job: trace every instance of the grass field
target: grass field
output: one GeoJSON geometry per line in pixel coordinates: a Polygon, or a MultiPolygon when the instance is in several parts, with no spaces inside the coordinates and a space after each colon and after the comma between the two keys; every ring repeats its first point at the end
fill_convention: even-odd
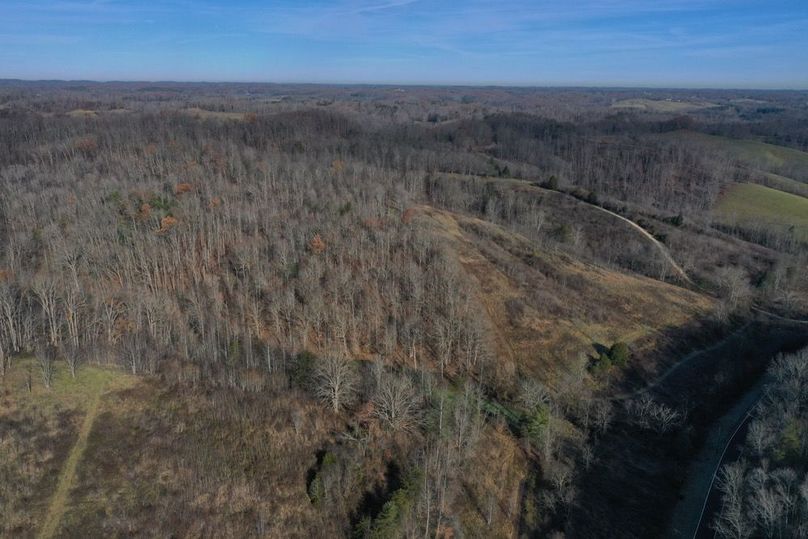
{"type": "Polygon", "coordinates": [[[45,387],[38,364],[31,358],[16,359],[0,384],[0,476],[0,508],[6,517],[0,520],[0,536],[29,537],[50,537],[55,533],[66,505],[76,469],[83,457],[82,439],[86,439],[93,422],[94,414],[102,403],[102,396],[108,391],[125,388],[132,383],[133,378],[117,371],[93,366],[82,366],[73,379],[65,364],[60,362],[56,364],[51,389],[45,387]]]}
{"type": "Polygon", "coordinates": [[[631,98],[618,101],[612,104],[612,108],[617,108],[641,110],[650,112],[671,113],[678,113],[708,108],[716,106],[712,103],[701,101],[674,101],[639,98],[631,98]]]}
{"type": "Polygon", "coordinates": [[[205,110],[197,107],[193,107],[181,110],[185,113],[198,118],[205,119],[230,120],[244,120],[246,115],[244,112],[222,112],[205,110]]]}
{"type": "Polygon", "coordinates": [[[770,187],[784,192],[802,196],[808,198],[808,183],[800,182],[787,177],[771,173],[764,173],[764,183],[770,187]]]}
{"type": "MultiPolygon", "coordinates": [[[[10,371],[0,381],[0,537],[123,537],[137,530],[144,536],[193,536],[205,536],[208,529],[231,530],[224,536],[249,536],[259,518],[263,519],[267,536],[287,536],[290,530],[301,529],[318,519],[306,495],[306,473],[335,425],[312,404],[292,396],[273,397],[267,394],[241,395],[225,391],[212,395],[186,391],[117,370],[84,365],[73,380],[63,362],[57,362],[51,389],[45,388],[38,363],[32,358],[15,359],[10,371]],[[295,413],[299,424],[295,427],[291,418],[295,413]]],[[[369,486],[361,485],[357,497],[369,486]]]]}
{"type": "Polygon", "coordinates": [[[720,152],[751,167],[767,172],[781,173],[787,171],[799,179],[808,178],[808,153],[790,148],[765,143],[753,140],[743,140],[711,135],[689,131],[677,131],[665,135],[665,137],[681,139],[696,143],[711,151],[720,152]]]}
{"type": "Polygon", "coordinates": [[[743,226],[754,226],[767,225],[784,231],[793,226],[798,238],[808,242],[808,198],[806,198],[756,184],[735,184],[723,194],[715,211],[717,217],[722,221],[729,224],[737,224],[743,226]]]}

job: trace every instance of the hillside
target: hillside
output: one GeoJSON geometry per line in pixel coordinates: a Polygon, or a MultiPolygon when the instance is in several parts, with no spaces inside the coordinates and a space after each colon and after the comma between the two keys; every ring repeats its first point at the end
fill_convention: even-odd
{"type": "Polygon", "coordinates": [[[679,131],[668,134],[666,138],[692,143],[721,154],[728,158],[739,162],[746,166],[757,170],[779,174],[799,180],[804,183],[808,181],[808,153],[791,148],[766,143],[755,140],[745,139],[736,139],[687,131],[679,131]]]}
{"type": "Polygon", "coordinates": [[[784,234],[792,234],[796,241],[808,242],[808,198],[780,191],[760,185],[744,183],[731,185],[721,197],[714,213],[720,221],[729,225],[751,228],[763,228],[772,227],[784,234]]]}
{"type": "Polygon", "coordinates": [[[496,335],[498,367],[516,375],[536,377],[552,384],[555,375],[568,369],[579,356],[596,355],[598,347],[607,347],[618,340],[630,343],[638,356],[663,346],[666,335],[708,316],[713,303],[711,299],[685,289],[645,277],[622,273],[578,261],[570,256],[541,249],[524,238],[485,221],[430,208],[422,208],[422,213],[437,225],[465,270],[486,312],[489,325],[496,335]]]}

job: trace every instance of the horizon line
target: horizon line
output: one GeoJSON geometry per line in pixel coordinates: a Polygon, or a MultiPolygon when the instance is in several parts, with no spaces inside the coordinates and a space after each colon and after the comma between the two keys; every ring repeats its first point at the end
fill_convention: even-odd
{"type": "Polygon", "coordinates": [[[606,89],[619,90],[623,89],[644,90],[712,90],[735,91],[808,91],[808,83],[803,86],[736,86],[691,85],[636,83],[638,84],[585,82],[532,83],[474,81],[432,82],[410,81],[406,82],[386,81],[338,81],[228,80],[200,79],[196,80],[150,79],[76,79],[0,77],[0,84],[11,82],[32,83],[58,83],[73,84],[77,83],[110,84],[122,83],[133,84],[222,84],[245,85],[250,84],[263,85],[340,86],[390,87],[487,88],[552,89],[606,89]]]}

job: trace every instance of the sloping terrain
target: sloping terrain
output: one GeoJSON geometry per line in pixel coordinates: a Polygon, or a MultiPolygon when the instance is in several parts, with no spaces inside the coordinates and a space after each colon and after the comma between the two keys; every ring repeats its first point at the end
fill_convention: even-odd
{"type": "MultiPolygon", "coordinates": [[[[477,189],[482,193],[475,205],[483,209],[484,220],[500,223],[541,246],[543,250],[559,250],[579,259],[650,277],[687,283],[690,278],[661,240],[635,222],[598,204],[595,198],[591,202],[562,191],[545,188],[523,180],[483,178],[465,175],[450,175],[448,181],[459,183],[468,189],[477,189]]],[[[666,240],[666,230],[659,237],[666,240]]]]}
{"type": "MultiPolygon", "coordinates": [[[[56,455],[46,461],[51,471],[27,480],[40,502],[26,505],[26,521],[17,520],[24,498],[12,503],[8,531],[17,536],[123,535],[137,529],[139,533],[204,535],[215,530],[230,535],[310,535],[326,529],[339,535],[346,523],[326,517],[328,508],[311,502],[310,477],[325,451],[349,451],[365,471],[342,486],[357,494],[347,497],[360,508],[362,492],[371,492],[374,484],[396,483],[384,470],[390,450],[359,453],[333,435],[344,428],[338,419],[298,393],[274,390],[284,381],[269,379],[265,391],[201,390],[148,378],[139,379],[91,366],[81,367],[74,383],[60,362],[52,390],[46,390],[35,377],[31,394],[24,389],[29,369],[36,378],[38,365],[28,360],[15,363],[6,381],[7,409],[49,410],[46,415],[71,413],[56,455]]],[[[500,374],[536,377],[552,386],[560,375],[580,364],[579,359],[596,353],[596,345],[608,346],[618,340],[628,341],[639,356],[662,345],[669,331],[685,326],[710,312],[711,301],[691,291],[647,278],[598,267],[550,249],[542,250],[519,235],[492,223],[428,206],[418,206],[416,219],[445,242],[484,311],[484,322],[500,374]]],[[[521,492],[530,472],[529,458],[512,432],[495,422],[482,428],[474,459],[478,464],[489,459],[498,465],[474,466],[484,471],[462,480],[463,488],[453,507],[464,529],[484,528],[493,536],[510,537],[518,532],[524,502],[521,492]]],[[[15,423],[3,417],[4,428],[15,423]]]]}
{"type": "Polygon", "coordinates": [[[713,152],[718,152],[749,167],[768,172],[780,173],[798,180],[804,181],[808,180],[808,154],[799,150],[748,139],[735,139],[687,131],[676,131],[664,136],[672,139],[696,144],[713,152]]]}
{"type": "Polygon", "coordinates": [[[665,339],[666,331],[684,326],[706,315],[711,310],[712,300],[692,291],[640,276],[621,273],[578,261],[564,254],[542,251],[521,236],[482,220],[423,206],[422,213],[437,225],[473,282],[491,325],[495,329],[500,369],[550,380],[581,354],[595,354],[597,345],[608,346],[617,341],[628,341],[639,353],[659,346],[665,339]]]}
{"type": "Polygon", "coordinates": [[[808,198],[788,193],[760,185],[745,183],[740,184],[732,184],[721,197],[715,211],[719,220],[728,224],[750,227],[760,227],[769,226],[786,233],[792,230],[796,239],[808,242],[808,198]]]}
{"type": "Polygon", "coordinates": [[[775,189],[804,197],[808,197],[808,184],[794,180],[790,178],[771,173],[765,173],[763,178],[766,185],[775,189]]]}
{"type": "Polygon", "coordinates": [[[191,390],[179,391],[160,381],[139,378],[95,366],[80,367],[74,380],[62,364],[57,364],[51,389],[44,387],[33,360],[17,360],[3,380],[3,405],[0,409],[1,505],[0,537],[123,536],[137,530],[140,535],[170,535],[184,529],[183,534],[206,535],[214,530],[234,537],[266,532],[270,536],[312,533],[316,518],[306,492],[306,473],[331,426],[326,417],[318,417],[314,406],[289,399],[211,394],[191,390]],[[31,375],[31,392],[26,388],[31,375]],[[263,412],[272,410],[271,418],[263,412]]]}
{"type": "MultiPolygon", "coordinates": [[[[302,537],[341,536],[357,522],[344,522],[337,514],[372,514],[403,481],[394,458],[403,441],[394,443],[375,430],[374,441],[337,436],[346,427],[340,419],[297,391],[278,391],[275,383],[263,391],[214,390],[175,385],[159,378],[139,378],[92,366],[80,368],[75,382],[60,366],[49,390],[34,377],[31,392],[25,387],[29,372],[38,367],[29,360],[15,362],[4,381],[4,409],[0,415],[2,468],[3,526],[0,537],[60,537],[141,536],[302,537]],[[350,503],[335,514],[332,503],[350,503]],[[32,420],[33,434],[20,419],[32,420]]],[[[500,425],[483,425],[472,461],[481,471],[462,480],[463,492],[452,508],[465,529],[484,529],[493,537],[514,537],[520,521],[520,488],[529,470],[528,459],[514,436],[500,425]]]]}
{"type": "MultiPolygon", "coordinates": [[[[807,289],[804,250],[779,236],[753,235],[708,213],[730,181],[764,182],[762,170],[778,171],[767,180],[799,192],[801,159],[776,147],[721,149],[713,136],[668,132],[688,122],[651,112],[605,110],[617,100],[650,97],[651,93],[600,94],[598,113],[542,117],[526,102],[524,115],[459,94],[448,100],[353,97],[340,103],[312,95],[292,103],[184,97],[173,91],[167,101],[139,98],[88,102],[48,97],[37,106],[0,114],[0,368],[13,359],[0,385],[0,536],[409,537],[659,536],[685,467],[710,422],[784,345],[775,326],[800,315],[807,289]],[[57,370],[51,389],[44,389],[39,364],[28,355],[55,358],[57,370]],[[76,382],[66,373],[65,358],[104,358],[80,367],[76,382]],[[657,424],[635,414],[664,413],[646,399],[669,408],[657,424]],[[132,116],[100,112],[123,106],[132,116]]],[[[736,203],[748,215],[785,217],[780,198],[756,199],[756,189],[736,203]]],[[[778,141],[756,122],[732,134],[778,141]]],[[[723,108],[697,113],[708,119],[729,112],[723,108]]],[[[706,122],[693,128],[714,133],[706,122]]]]}

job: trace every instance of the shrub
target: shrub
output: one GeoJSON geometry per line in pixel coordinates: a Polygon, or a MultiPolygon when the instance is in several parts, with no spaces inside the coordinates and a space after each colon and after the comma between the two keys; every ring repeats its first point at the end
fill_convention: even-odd
{"type": "Polygon", "coordinates": [[[803,430],[797,420],[791,420],[786,426],[774,451],[774,457],[776,461],[785,461],[786,463],[795,462],[802,456],[803,430]]]}
{"type": "Polygon", "coordinates": [[[612,366],[612,361],[609,354],[605,353],[601,353],[594,365],[594,371],[599,372],[597,373],[608,371],[612,366]]]}
{"type": "Polygon", "coordinates": [[[370,536],[375,539],[380,539],[398,536],[403,518],[409,513],[418,494],[422,475],[419,470],[409,474],[405,481],[403,486],[395,491],[389,500],[384,504],[380,513],[373,523],[370,536]]]}
{"type": "Polygon", "coordinates": [[[565,223],[561,223],[554,231],[554,235],[556,240],[561,243],[569,243],[572,239],[572,229],[569,224],[565,223]]]}
{"type": "Polygon", "coordinates": [[[627,364],[630,357],[630,353],[627,344],[623,342],[615,342],[612,346],[609,352],[609,358],[613,364],[620,366],[624,366],[627,364]]]}
{"type": "Polygon", "coordinates": [[[545,404],[536,408],[536,410],[529,416],[526,428],[527,435],[530,440],[535,442],[539,441],[543,433],[549,422],[549,409],[545,404]]]}
{"type": "Polygon", "coordinates": [[[308,486],[308,495],[311,503],[316,505],[320,504],[324,501],[326,494],[326,484],[328,481],[328,474],[337,466],[337,458],[332,452],[326,452],[318,469],[308,486]]]}

